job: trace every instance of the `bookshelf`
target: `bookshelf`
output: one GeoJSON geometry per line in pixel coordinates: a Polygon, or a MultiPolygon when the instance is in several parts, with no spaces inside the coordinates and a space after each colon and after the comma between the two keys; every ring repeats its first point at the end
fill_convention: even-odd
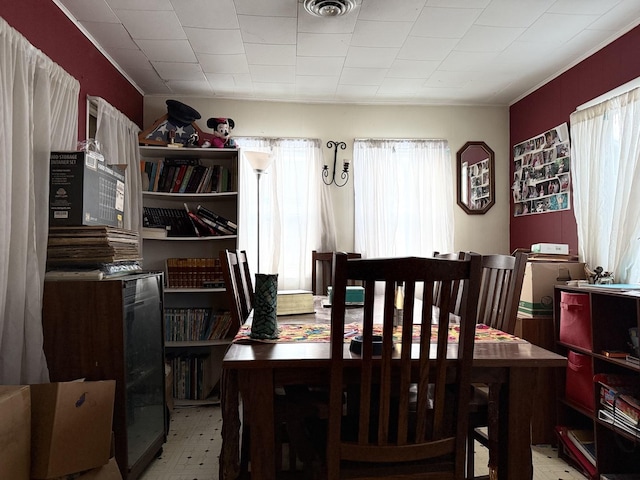
{"type": "Polygon", "coordinates": [[[238,149],[172,148],[140,145],[141,169],[143,176],[143,220],[142,247],[144,268],[164,271],[165,275],[164,303],[165,357],[173,372],[172,394],[176,405],[194,405],[218,402],[214,390],[220,379],[222,359],[234,334],[230,327],[225,287],[219,262],[220,250],[237,248],[238,190],[238,149]]]}
{"type": "Polygon", "coordinates": [[[563,435],[559,433],[559,455],[580,469],[589,479],[600,479],[600,475],[617,474],[640,474],[640,464],[637,460],[640,454],[640,429],[625,429],[625,424],[618,421],[614,423],[606,419],[615,411],[601,403],[601,395],[607,391],[599,381],[610,386],[616,377],[622,379],[621,385],[610,387],[616,390],[631,390],[640,393],[640,366],[613,352],[632,352],[629,330],[640,326],[640,290],[624,288],[599,287],[594,285],[589,287],[556,286],[554,290],[554,325],[557,352],[568,356],[569,364],[565,373],[558,380],[558,414],[556,430],[564,428],[568,431],[592,432],[595,446],[595,465],[581,465],[586,459],[578,450],[563,446],[563,435]],[[572,310],[579,312],[576,323],[572,323],[572,310]],[[582,305],[573,306],[573,301],[582,305]]]}

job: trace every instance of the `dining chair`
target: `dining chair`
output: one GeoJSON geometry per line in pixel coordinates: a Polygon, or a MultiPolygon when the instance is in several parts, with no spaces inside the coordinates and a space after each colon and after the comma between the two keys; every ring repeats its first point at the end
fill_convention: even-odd
{"type": "Polygon", "coordinates": [[[481,280],[481,256],[472,253],[464,260],[424,258],[350,259],[343,252],[334,255],[333,296],[331,319],[331,354],[328,431],[326,444],[327,478],[331,480],[341,478],[464,479],[465,471],[468,406],[471,390],[470,376],[474,346],[475,325],[481,280]],[[365,292],[361,344],[358,353],[352,353],[345,345],[344,333],[347,280],[362,281],[365,292]],[[457,343],[449,344],[450,327],[454,316],[449,313],[456,296],[450,291],[454,281],[461,281],[462,294],[459,312],[459,335],[457,343]],[[395,284],[402,281],[405,289],[405,311],[401,326],[394,328],[393,304],[395,284]],[[435,282],[441,282],[441,307],[433,319],[433,292],[435,282]],[[374,318],[383,325],[381,339],[373,335],[374,318]],[[424,291],[422,308],[416,309],[416,287],[424,291]],[[410,398],[417,394],[416,402],[411,409],[410,398]],[[376,296],[376,284],[384,293],[376,296]],[[352,384],[356,386],[357,394],[353,394],[352,384]],[[346,408],[342,407],[347,391],[346,408]],[[411,386],[417,384],[417,393],[411,386]]]}
{"type": "Polygon", "coordinates": [[[246,320],[253,308],[254,296],[253,283],[251,277],[246,251],[242,250],[236,250],[236,255],[240,280],[239,288],[241,296],[241,301],[242,313],[246,320]]]}
{"type": "MultiPolygon", "coordinates": [[[[333,260],[333,256],[334,252],[319,252],[313,249],[312,254],[312,290],[314,295],[327,295],[327,289],[330,284],[332,274],[333,260]]],[[[348,258],[361,258],[361,254],[352,252],[347,254],[348,258]]]]}
{"type": "MultiPolygon", "coordinates": [[[[483,255],[482,260],[482,284],[479,300],[477,322],[481,323],[508,333],[513,334],[515,330],[519,301],[528,255],[522,252],[517,252],[514,256],[506,255],[483,255]]],[[[474,440],[489,448],[489,464],[493,465],[496,454],[498,432],[489,427],[486,433],[483,428],[489,426],[489,422],[497,425],[497,412],[493,408],[496,404],[499,394],[499,385],[493,385],[491,389],[485,384],[474,384],[472,392],[472,399],[470,403],[470,413],[468,439],[467,479],[485,478],[475,477],[474,452],[474,440]]]]}

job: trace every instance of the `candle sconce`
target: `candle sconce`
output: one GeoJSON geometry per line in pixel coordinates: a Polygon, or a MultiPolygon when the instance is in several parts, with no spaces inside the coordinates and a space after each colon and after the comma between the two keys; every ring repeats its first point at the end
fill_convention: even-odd
{"type": "Polygon", "coordinates": [[[346,149],[346,142],[327,141],[327,147],[334,149],[333,171],[331,175],[331,178],[328,182],[329,176],[329,167],[325,164],[322,171],[323,182],[327,185],[331,185],[332,183],[339,187],[345,186],[348,181],[349,177],[348,168],[349,170],[349,162],[343,160],[343,167],[339,177],[342,183],[338,183],[336,180],[337,152],[338,148],[346,149]]]}

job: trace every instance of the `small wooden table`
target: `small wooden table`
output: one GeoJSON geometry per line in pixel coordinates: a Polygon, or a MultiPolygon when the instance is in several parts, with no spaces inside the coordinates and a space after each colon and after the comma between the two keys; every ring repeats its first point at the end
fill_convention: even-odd
{"type": "MultiPolygon", "coordinates": [[[[307,384],[312,379],[321,383],[327,376],[330,364],[330,343],[289,343],[276,343],[232,344],[223,359],[222,390],[221,406],[223,420],[219,478],[226,480],[236,479],[239,475],[239,447],[240,441],[239,394],[250,406],[250,419],[243,419],[251,424],[251,470],[254,478],[269,480],[276,478],[274,443],[275,434],[273,393],[276,385],[307,384]]],[[[491,477],[507,480],[530,480],[533,474],[530,441],[530,424],[534,386],[538,369],[566,367],[566,358],[521,340],[517,342],[477,342],[474,350],[473,381],[501,386],[498,405],[499,413],[499,456],[491,477]]],[[[278,317],[279,322],[307,322],[321,323],[328,315],[326,309],[317,311],[317,315],[278,317]]]]}

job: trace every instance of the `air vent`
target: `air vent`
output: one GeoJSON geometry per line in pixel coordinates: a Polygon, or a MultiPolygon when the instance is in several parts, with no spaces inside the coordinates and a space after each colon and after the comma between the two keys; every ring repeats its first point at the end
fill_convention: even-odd
{"type": "Polygon", "coordinates": [[[311,14],[318,17],[333,17],[345,15],[353,9],[356,4],[355,0],[305,0],[304,3],[305,10],[311,14]]]}

